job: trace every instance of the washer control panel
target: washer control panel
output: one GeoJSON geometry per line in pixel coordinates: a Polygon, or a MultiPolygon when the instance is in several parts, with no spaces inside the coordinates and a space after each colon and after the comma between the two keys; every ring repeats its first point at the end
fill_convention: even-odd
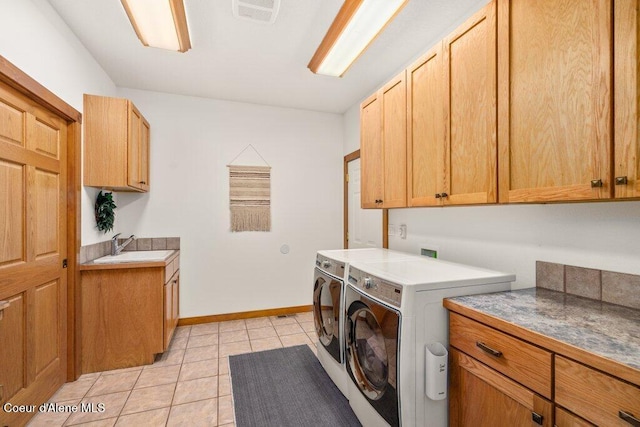
{"type": "Polygon", "coordinates": [[[322,270],[337,277],[342,279],[344,277],[345,269],[345,263],[317,254],[316,261],[316,266],[322,270]]]}
{"type": "Polygon", "coordinates": [[[370,274],[355,268],[350,268],[349,273],[348,282],[365,293],[396,307],[400,308],[402,295],[402,286],[400,285],[390,283],[370,274]]]}

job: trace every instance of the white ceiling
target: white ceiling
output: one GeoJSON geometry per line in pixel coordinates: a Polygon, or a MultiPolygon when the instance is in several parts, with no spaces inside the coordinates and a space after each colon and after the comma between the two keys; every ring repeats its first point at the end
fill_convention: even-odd
{"type": "Polygon", "coordinates": [[[337,113],[342,113],[365,97],[441,37],[456,23],[487,0],[412,0],[348,71],[343,78],[315,75],[307,69],[307,65],[342,4],[342,0],[282,0],[277,21],[271,25],[233,18],[230,0],[184,0],[193,48],[185,54],[143,47],[135,35],[119,0],[48,0],[53,7],[109,75],[117,86],[194,96],[337,113]]]}

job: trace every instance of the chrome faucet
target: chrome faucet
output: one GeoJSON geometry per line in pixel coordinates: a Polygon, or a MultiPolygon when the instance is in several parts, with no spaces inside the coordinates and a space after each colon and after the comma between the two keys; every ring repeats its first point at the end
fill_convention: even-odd
{"type": "Polygon", "coordinates": [[[115,256],[121,253],[124,248],[136,238],[133,234],[126,240],[120,245],[118,245],[118,236],[122,233],[118,233],[112,237],[111,242],[111,256],[115,256]]]}

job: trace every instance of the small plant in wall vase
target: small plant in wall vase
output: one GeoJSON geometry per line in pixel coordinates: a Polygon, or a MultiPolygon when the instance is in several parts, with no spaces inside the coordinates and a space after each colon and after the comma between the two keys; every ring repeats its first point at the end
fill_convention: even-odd
{"type": "Polygon", "coordinates": [[[113,228],[115,217],[114,209],[117,207],[113,199],[112,193],[108,192],[104,193],[100,191],[96,199],[95,208],[95,216],[98,230],[106,233],[112,230],[113,228]]]}

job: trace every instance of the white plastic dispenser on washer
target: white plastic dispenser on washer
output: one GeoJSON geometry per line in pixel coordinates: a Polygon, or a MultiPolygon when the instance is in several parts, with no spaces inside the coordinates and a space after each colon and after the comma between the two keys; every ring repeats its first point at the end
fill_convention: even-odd
{"type": "Polygon", "coordinates": [[[428,397],[433,400],[444,400],[447,396],[447,387],[448,353],[445,347],[441,343],[438,342],[426,345],[426,358],[425,362],[426,366],[425,373],[426,381],[425,392],[428,397]]]}

